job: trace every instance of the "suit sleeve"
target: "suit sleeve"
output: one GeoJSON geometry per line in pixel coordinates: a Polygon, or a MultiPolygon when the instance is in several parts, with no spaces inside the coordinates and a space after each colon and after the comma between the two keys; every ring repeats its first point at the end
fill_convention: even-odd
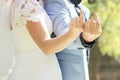
{"type": "Polygon", "coordinates": [[[69,29],[69,24],[71,19],[70,16],[67,6],[64,1],[65,0],[61,1],[63,0],[45,0],[45,4],[44,7],[50,17],[52,21],[54,33],[57,35],[60,35],[66,33],[69,29]]]}

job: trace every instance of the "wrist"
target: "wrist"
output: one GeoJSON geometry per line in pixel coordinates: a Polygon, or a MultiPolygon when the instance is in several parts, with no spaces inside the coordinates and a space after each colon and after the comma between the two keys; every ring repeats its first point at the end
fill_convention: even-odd
{"type": "Polygon", "coordinates": [[[83,32],[82,36],[85,42],[89,42],[87,43],[94,41],[94,40],[89,33],[87,33],[83,32]]]}
{"type": "Polygon", "coordinates": [[[87,42],[84,40],[82,34],[83,36],[83,31],[80,35],[80,39],[82,44],[85,48],[92,48],[95,42],[95,40],[91,42],[87,42]]]}
{"type": "Polygon", "coordinates": [[[78,37],[80,33],[78,33],[74,31],[68,31],[68,35],[70,35],[72,37],[78,37]]]}

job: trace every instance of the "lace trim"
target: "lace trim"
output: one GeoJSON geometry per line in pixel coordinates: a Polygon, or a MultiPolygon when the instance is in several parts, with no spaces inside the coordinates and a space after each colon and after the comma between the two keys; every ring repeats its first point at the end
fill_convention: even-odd
{"type": "Polygon", "coordinates": [[[20,16],[23,20],[27,20],[35,22],[40,21],[40,19],[42,15],[41,15],[43,12],[43,10],[39,3],[35,0],[26,0],[20,7],[20,9],[19,13],[20,11],[20,16]]]}

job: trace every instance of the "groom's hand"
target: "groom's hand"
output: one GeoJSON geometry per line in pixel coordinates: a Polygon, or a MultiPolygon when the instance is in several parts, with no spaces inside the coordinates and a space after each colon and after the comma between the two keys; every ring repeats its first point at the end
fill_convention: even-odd
{"type": "Polygon", "coordinates": [[[100,20],[98,15],[96,12],[94,15],[94,19],[91,19],[84,23],[83,34],[82,33],[83,39],[87,42],[91,42],[95,40],[97,38],[102,34],[102,28],[100,24],[100,20]]]}

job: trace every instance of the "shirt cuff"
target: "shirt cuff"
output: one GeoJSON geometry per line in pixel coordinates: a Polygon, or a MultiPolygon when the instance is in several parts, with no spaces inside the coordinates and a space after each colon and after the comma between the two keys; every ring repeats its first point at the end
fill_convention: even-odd
{"type": "Polygon", "coordinates": [[[80,39],[82,44],[85,48],[92,48],[95,42],[95,40],[91,42],[86,42],[83,38],[82,33],[83,35],[83,31],[80,35],[80,39]]]}

